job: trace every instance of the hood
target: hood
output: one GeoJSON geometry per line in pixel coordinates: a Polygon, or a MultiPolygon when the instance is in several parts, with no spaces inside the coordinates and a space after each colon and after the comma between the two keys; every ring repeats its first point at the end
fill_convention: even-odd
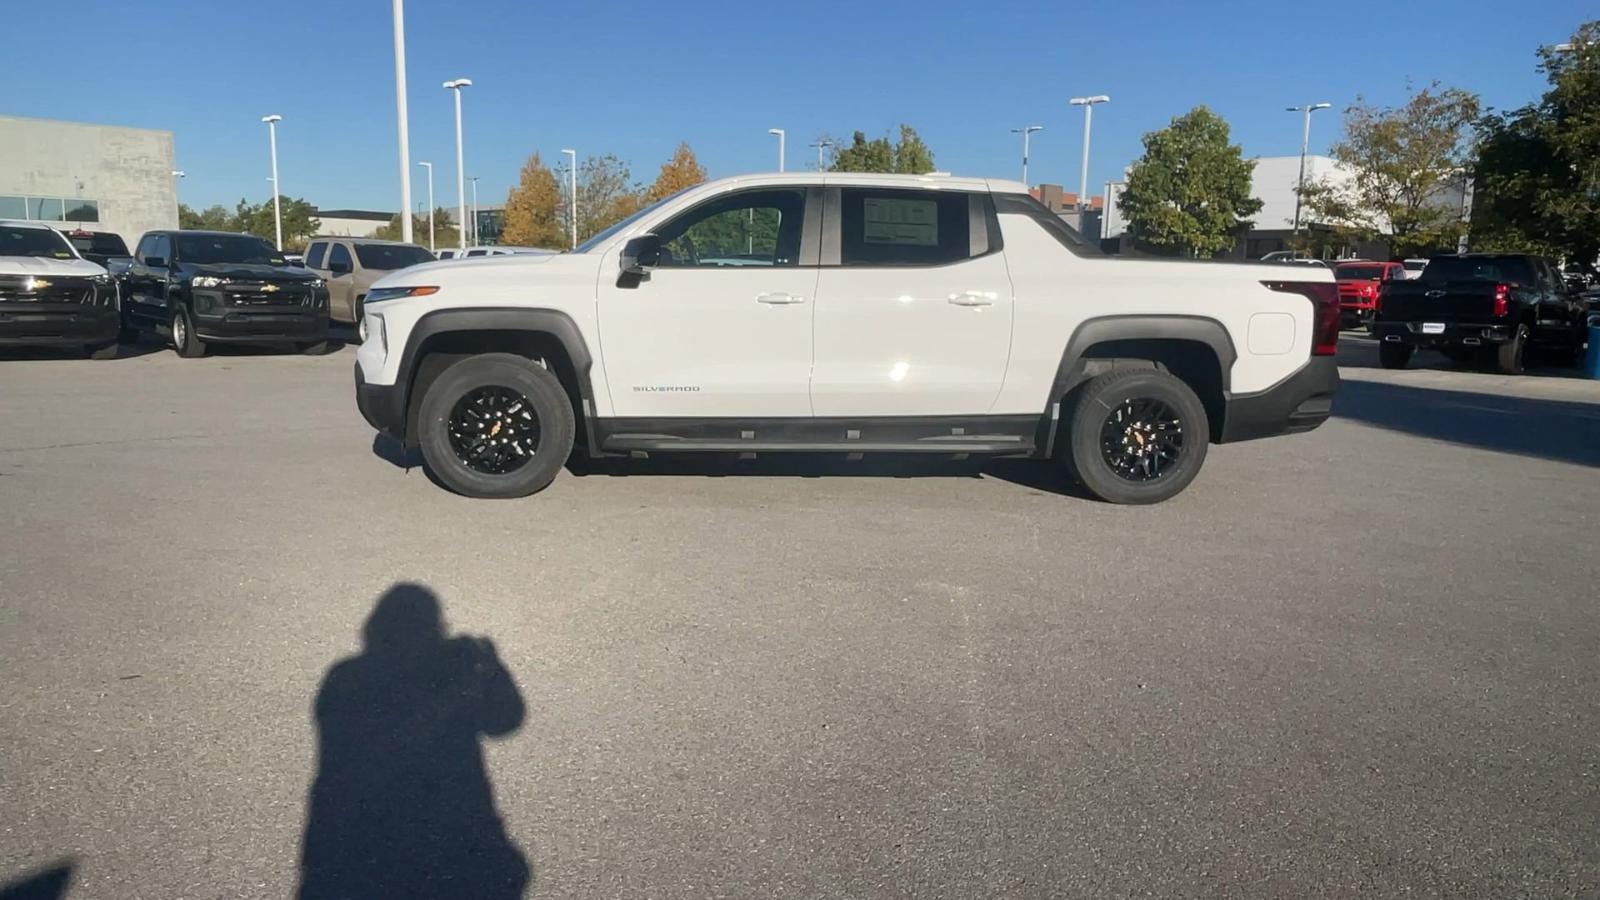
{"type": "Polygon", "coordinates": [[[61,259],[46,257],[12,256],[2,256],[0,260],[0,274],[12,274],[46,276],[92,276],[106,273],[106,269],[98,264],[77,258],[61,259]]]}
{"type": "Polygon", "coordinates": [[[411,286],[425,284],[449,285],[475,282],[481,275],[495,278],[508,272],[553,264],[555,268],[593,266],[598,257],[593,254],[551,253],[547,254],[518,254],[442,260],[419,264],[385,274],[374,282],[372,287],[411,286]]]}
{"type": "Polygon", "coordinates": [[[228,263],[204,264],[194,264],[184,263],[181,268],[188,274],[213,276],[239,280],[271,281],[282,282],[307,282],[316,280],[317,276],[305,270],[301,269],[263,264],[228,263]]]}

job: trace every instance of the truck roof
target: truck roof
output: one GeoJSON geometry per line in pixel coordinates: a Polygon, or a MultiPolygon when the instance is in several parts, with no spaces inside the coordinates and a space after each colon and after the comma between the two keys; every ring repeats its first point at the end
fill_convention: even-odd
{"type": "Polygon", "coordinates": [[[1019,181],[955,175],[939,172],[916,175],[909,174],[814,171],[785,171],[738,175],[712,181],[706,184],[734,183],[812,185],[855,185],[910,189],[915,188],[942,188],[975,191],[991,191],[1001,193],[1027,193],[1028,188],[1019,181]]]}

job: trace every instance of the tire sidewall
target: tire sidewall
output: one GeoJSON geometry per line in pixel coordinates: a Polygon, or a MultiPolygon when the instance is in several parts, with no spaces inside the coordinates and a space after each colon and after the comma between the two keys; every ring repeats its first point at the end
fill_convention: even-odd
{"type": "Polygon", "coordinates": [[[464,496],[487,498],[515,498],[537,493],[552,482],[566,461],[574,442],[575,424],[570,401],[558,379],[546,369],[525,358],[509,354],[486,354],[461,360],[440,374],[424,395],[419,412],[418,434],[422,452],[431,473],[447,488],[464,496]],[[448,422],[455,405],[463,395],[477,388],[495,386],[516,390],[529,400],[540,420],[541,436],[533,461],[508,474],[494,475],[475,471],[459,460],[449,443],[448,422]]]}
{"type": "Polygon", "coordinates": [[[1081,390],[1073,408],[1067,445],[1070,469],[1087,490],[1101,500],[1119,504],[1145,504],[1161,502],[1183,491],[1196,478],[1204,461],[1210,437],[1209,422],[1202,403],[1189,386],[1166,371],[1153,369],[1115,371],[1092,378],[1081,390]],[[1100,445],[1100,432],[1107,418],[1127,399],[1159,399],[1178,414],[1186,439],[1177,467],[1153,483],[1137,483],[1121,478],[1104,459],[1100,445]]]}

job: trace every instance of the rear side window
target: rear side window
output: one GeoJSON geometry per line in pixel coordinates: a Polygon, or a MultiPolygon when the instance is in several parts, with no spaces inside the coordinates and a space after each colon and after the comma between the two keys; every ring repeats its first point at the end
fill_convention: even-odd
{"type": "Polygon", "coordinates": [[[890,190],[866,188],[844,188],[840,195],[840,263],[847,266],[929,266],[946,264],[966,259],[973,255],[969,194],[951,191],[890,190]]]}
{"type": "Polygon", "coordinates": [[[323,267],[324,258],[327,250],[327,242],[312,242],[307,248],[305,256],[305,263],[306,267],[319,269],[323,267]]]}

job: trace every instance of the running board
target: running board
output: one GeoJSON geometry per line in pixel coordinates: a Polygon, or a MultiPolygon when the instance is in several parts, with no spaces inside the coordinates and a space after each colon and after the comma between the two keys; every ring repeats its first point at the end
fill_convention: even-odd
{"type": "Polygon", "coordinates": [[[609,451],[698,452],[732,452],[747,453],[770,452],[844,453],[853,454],[882,452],[887,453],[996,454],[1032,454],[1035,445],[1013,438],[999,440],[943,441],[928,440],[908,443],[848,441],[842,442],[762,442],[751,440],[726,441],[700,440],[647,435],[619,435],[606,438],[602,448],[609,451]]]}
{"type": "Polygon", "coordinates": [[[967,416],[963,417],[930,417],[736,419],[602,419],[594,421],[600,448],[605,451],[714,452],[758,453],[764,452],[969,454],[978,455],[1026,455],[1035,453],[1041,416],[967,416]]]}

